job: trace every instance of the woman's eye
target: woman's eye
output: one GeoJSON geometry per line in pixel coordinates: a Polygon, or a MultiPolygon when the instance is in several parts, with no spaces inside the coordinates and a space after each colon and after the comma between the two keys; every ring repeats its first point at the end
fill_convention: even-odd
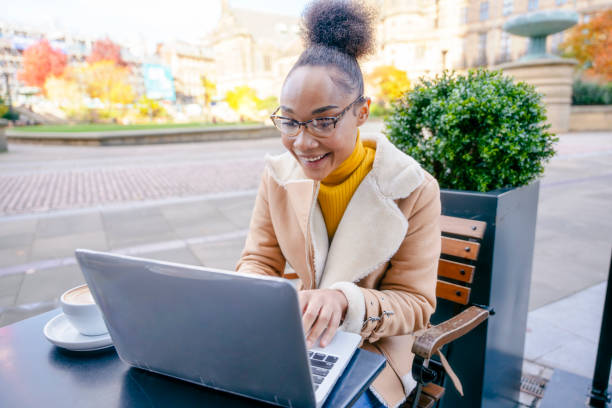
{"type": "Polygon", "coordinates": [[[314,123],[315,127],[319,128],[320,129],[326,129],[333,125],[333,121],[331,120],[324,119],[320,120],[316,120],[314,123]]]}
{"type": "Polygon", "coordinates": [[[294,127],[296,126],[296,122],[292,120],[281,120],[281,125],[284,127],[294,127]]]}

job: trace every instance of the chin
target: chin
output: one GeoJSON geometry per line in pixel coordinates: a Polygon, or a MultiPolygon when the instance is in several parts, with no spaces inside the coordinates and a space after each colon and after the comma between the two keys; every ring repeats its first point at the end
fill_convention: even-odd
{"type": "Polygon", "coordinates": [[[316,181],[320,181],[324,179],[331,172],[311,171],[313,170],[303,168],[305,175],[310,179],[312,179],[316,181]]]}

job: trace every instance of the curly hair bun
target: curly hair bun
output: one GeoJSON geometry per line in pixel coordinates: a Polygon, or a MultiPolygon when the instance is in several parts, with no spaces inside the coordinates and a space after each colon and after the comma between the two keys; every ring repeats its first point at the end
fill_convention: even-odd
{"type": "Polygon", "coordinates": [[[303,34],[307,47],[318,45],[335,48],[356,58],[370,54],[374,51],[374,26],[376,15],[374,9],[361,1],[351,0],[318,0],[309,4],[303,14],[303,34]]]}

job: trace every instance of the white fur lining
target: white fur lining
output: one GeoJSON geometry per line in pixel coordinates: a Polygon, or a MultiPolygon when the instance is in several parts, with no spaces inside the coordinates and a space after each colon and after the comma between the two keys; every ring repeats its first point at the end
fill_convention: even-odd
{"type": "Polygon", "coordinates": [[[275,181],[281,186],[283,186],[291,181],[306,179],[305,175],[299,164],[289,152],[286,152],[282,154],[273,156],[266,153],[264,160],[270,170],[270,173],[275,181]]]}
{"type": "Polygon", "coordinates": [[[363,322],[365,318],[365,299],[362,291],[356,284],[349,282],[337,282],[330,286],[330,289],[337,289],[342,291],[348,300],[348,307],[343,324],[342,324],[341,329],[345,331],[359,334],[362,330],[363,322]]]}
{"type": "Polygon", "coordinates": [[[404,239],[408,226],[408,221],[394,201],[382,195],[375,185],[373,176],[369,173],[360,184],[348,205],[337,229],[329,250],[320,287],[330,287],[333,283],[342,281],[355,282],[365,277],[383,263],[388,261],[398,249],[404,239]]]}
{"type": "Polygon", "coordinates": [[[403,385],[405,394],[407,396],[412,392],[417,385],[416,379],[415,381],[411,373],[408,373],[400,378],[401,381],[403,385]]]}
{"type": "Polygon", "coordinates": [[[310,227],[311,234],[314,250],[315,282],[315,287],[318,288],[321,281],[321,278],[325,267],[329,246],[329,239],[327,233],[326,225],[324,219],[320,206],[316,202],[313,206],[311,214],[310,227]]]}
{"type": "Polygon", "coordinates": [[[407,397],[408,396],[406,396],[395,405],[392,407],[388,404],[386,400],[376,391],[373,385],[372,384],[369,388],[369,389],[375,397],[379,400],[381,404],[387,408],[396,408],[400,406],[406,401],[407,397]]]}

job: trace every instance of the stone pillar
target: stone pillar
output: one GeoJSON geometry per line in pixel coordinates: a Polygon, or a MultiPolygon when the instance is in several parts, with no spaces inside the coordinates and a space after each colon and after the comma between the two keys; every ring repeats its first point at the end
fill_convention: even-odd
{"type": "Polygon", "coordinates": [[[0,119],[0,153],[8,151],[6,135],[5,136],[5,131],[8,124],[8,121],[4,119],[0,119]]]}
{"type": "Polygon", "coordinates": [[[543,100],[547,113],[547,121],[551,126],[550,130],[554,133],[568,132],[570,127],[570,114],[574,68],[577,63],[574,59],[559,58],[551,59],[548,58],[514,62],[499,65],[496,69],[502,69],[505,74],[513,77],[518,81],[522,81],[534,85],[537,91],[543,95],[543,100]]]}

